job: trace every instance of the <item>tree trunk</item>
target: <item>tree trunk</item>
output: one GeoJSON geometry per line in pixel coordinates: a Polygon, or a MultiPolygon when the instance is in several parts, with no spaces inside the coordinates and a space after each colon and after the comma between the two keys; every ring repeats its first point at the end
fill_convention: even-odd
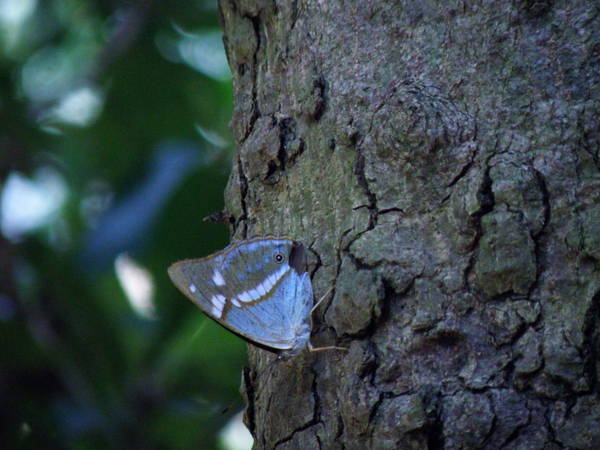
{"type": "Polygon", "coordinates": [[[459,448],[582,449],[600,448],[599,322],[600,304],[600,13],[598,1],[460,1],[310,0],[220,0],[227,52],[233,75],[235,108],[232,126],[239,149],[226,194],[227,211],[235,218],[234,237],[269,234],[293,236],[309,247],[316,299],[333,286],[333,294],[314,315],[313,344],[347,346],[349,351],[305,352],[285,361],[254,347],[242,380],[247,401],[246,422],[254,436],[256,448],[307,449],[459,448]]]}

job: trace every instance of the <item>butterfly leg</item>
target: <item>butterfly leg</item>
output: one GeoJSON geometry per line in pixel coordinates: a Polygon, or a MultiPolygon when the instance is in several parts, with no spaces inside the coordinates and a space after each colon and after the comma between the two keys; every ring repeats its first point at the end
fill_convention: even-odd
{"type": "MultiPolygon", "coordinates": [[[[313,346],[309,338],[308,344],[308,348],[310,352],[315,352],[329,350],[343,350],[345,351],[349,349],[343,347],[332,346],[318,347],[313,347],[313,346]]],[[[333,290],[333,286],[328,289],[328,290],[318,301],[311,310],[310,315],[311,325],[311,329],[313,328],[313,324],[312,315],[314,312],[333,290]]]]}

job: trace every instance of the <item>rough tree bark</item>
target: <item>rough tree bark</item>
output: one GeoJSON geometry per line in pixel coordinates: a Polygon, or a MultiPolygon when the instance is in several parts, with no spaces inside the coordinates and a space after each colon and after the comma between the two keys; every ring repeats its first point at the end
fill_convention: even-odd
{"type": "Polygon", "coordinates": [[[235,219],[234,238],[265,234],[291,235],[311,249],[313,284],[317,298],[333,285],[335,295],[316,313],[314,343],[346,345],[349,351],[301,354],[284,362],[252,346],[243,382],[247,403],[246,420],[259,448],[449,448],[591,449],[600,446],[599,324],[600,300],[600,13],[597,0],[540,1],[220,0],[220,6],[235,94],[233,129],[239,150],[226,194],[226,209],[235,219]]]}

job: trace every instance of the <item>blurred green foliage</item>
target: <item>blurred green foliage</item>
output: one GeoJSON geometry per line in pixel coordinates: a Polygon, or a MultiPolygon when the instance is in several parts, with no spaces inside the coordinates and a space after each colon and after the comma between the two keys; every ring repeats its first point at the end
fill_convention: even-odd
{"type": "Polygon", "coordinates": [[[222,209],[222,195],[229,171],[232,147],[227,125],[231,112],[231,88],[222,47],[215,1],[0,0],[0,270],[0,448],[222,448],[216,433],[242,407],[238,391],[246,344],[205,317],[170,284],[165,268],[175,260],[205,255],[227,244],[227,227],[203,222],[201,218],[222,209]]]}

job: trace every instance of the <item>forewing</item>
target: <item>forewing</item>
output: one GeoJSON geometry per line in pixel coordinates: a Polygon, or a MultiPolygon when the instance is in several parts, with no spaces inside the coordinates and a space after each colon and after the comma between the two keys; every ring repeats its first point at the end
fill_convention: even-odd
{"type": "Polygon", "coordinates": [[[220,321],[226,303],[224,295],[220,292],[219,287],[211,280],[212,268],[215,261],[208,259],[191,259],[178,262],[169,267],[168,272],[171,279],[178,289],[200,308],[205,313],[215,320],[220,321]]]}
{"type": "Polygon", "coordinates": [[[275,349],[291,349],[298,340],[298,333],[305,334],[306,330],[301,325],[306,322],[312,301],[312,289],[309,278],[305,271],[305,260],[302,246],[288,239],[261,238],[239,242],[210,257],[176,263],[169,268],[169,275],[177,287],[209,316],[232,331],[253,342],[275,349]],[[284,254],[286,258],[284,262],[278,264],[274,256],[279,253],[284,254]]]}

